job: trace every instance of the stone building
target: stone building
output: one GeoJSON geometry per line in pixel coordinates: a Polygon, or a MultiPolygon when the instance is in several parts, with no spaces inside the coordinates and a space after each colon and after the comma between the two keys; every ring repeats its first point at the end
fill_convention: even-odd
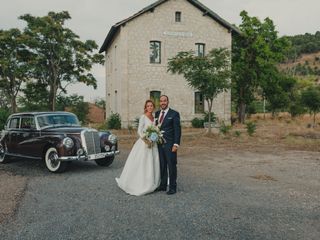
{"type": "MultiPolygon", "coordinates": [[[[231,50],[232,33],[240,33],[237,29],[198,1],[194,0],[159,0],[130,17],[112,26],[99,52],[105,52],[106,66],[106,114],[107,118],[114,111],[121,115],[123,128],[127,126],[143,113],[144,100],[152,98],[158,106],[160,94],[165,94],[169,96],[170,102],[170,107],[180,112],[182,122],[190,122],[193,118],[202,116],[206,108],[204,100],[201,94],[187,85],[186,80],[180,75],[173,75],[167,72],[167,61],[181,51],[194,50],[196,54],[202,55],[214,48],[224,47],[231,50]]],[[[231,115],[231,96],[230,91],[219,95],[214,102],[213,109],[219,119],[229,122],[231,115]]]]}

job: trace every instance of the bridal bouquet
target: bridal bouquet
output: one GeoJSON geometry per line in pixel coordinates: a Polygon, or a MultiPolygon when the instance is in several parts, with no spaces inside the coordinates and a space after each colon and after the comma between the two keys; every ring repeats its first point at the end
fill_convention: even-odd
{"type": "Polygon", "coordinates": [[[147,144],[149,148],[152,148],[155,143],[160,144],[164,144],[163,131],[161,131],[159,127],[152,125],[150,127],[149,125],[145,131],[144,130],[144,135],[143,139],[147,144]]]}

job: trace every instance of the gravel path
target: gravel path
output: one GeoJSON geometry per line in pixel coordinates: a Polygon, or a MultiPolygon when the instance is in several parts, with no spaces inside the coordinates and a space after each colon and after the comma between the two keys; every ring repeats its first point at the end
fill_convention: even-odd
{"type": "Polygon", "coordinates": [[[311,239],[318,240],[320,236],[320,160],[319,153],[315,152],[286,151],[272,152],[272,150],[246,151],[217,149],[204,151],[199,154],[184,152],[179,155],[178,178],[178,191],[177,195],[167,196],[163,191],[140,197],[128,196],[116,186],[114,178],[119,176],[128,153],[125,149],[110,168],[101,168],[92,163],[75,163],[71,165],[69,171],[59,175],[47,173],[41,163],[33,160],[17,160],[12,163],[0,166],[2,170],[28,178],[25,194],[16,214],[0,226],[0,239],[176,239],[297,239],[311,239]]]}

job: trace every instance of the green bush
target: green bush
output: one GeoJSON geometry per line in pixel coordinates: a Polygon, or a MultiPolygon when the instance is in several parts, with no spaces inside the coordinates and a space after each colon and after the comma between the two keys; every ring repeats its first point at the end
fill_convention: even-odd
{"type": "Polygon", "coordinates": [[[241,132],[237,130],[237,131],[234,132],[234,133],[236,137],[240,137],[241,133],[241,132]]]}
{"type": "Polygon", "coordinates": [[[249,135],[250,136],[251,136],[255,133],[256,129],[256,124],[253,122],[247,122],[246,125],[247,132],[249,135]]]}
{"type": "Polygon", "coordinates": [[[204,121],[203,119],[195,118],[191,121],[192,127],[197,128],[203,128],[204,126],[204,121]]]}
{"type": "Polygon", "coordinates": [[[110,129],[121,129],[121,116],[117,113],[112,113],[108,118],[106,122],[107,128],[110,129]]]}
{"type": "Polygon", "coordinates": [[[4,126],[6,122],[6,121],[10,114],[8,110],[4,109],[1,108],[0,111],[0,132],[3,128],[4,130],[4,126]]]}
{"type": "Polygon", "coordinates": [[[225,135],[229,133],[232,127],[231,125],[226,125],[223,121],[219,129],[220,133],[224,134],[225,135]]]}

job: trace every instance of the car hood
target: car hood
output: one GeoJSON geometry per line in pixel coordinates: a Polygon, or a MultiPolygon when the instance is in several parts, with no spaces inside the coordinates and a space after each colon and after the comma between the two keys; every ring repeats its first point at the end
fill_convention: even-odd
{"type": "Polygon", "coordinates": [[[72,134],[81,133],[81,131],[86,130],[92,130],[88,128],[78,127],[51,127],[53,128],[48,128],[41,131],[44,133],[64,134],[72,134]]]}

